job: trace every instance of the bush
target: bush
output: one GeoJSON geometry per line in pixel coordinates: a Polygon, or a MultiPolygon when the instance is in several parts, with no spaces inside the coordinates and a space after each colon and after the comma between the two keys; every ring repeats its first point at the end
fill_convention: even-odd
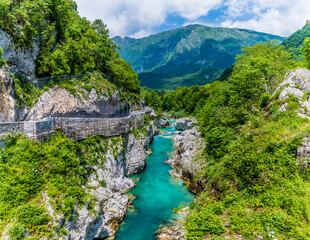
{"type": "Polygon", "coordinates": [[[26,227],[44,225],[48,223],[48,216],[45,209],[42,207],[40,207],[28,204],[25,204],[25,205],[18,207],[15,212],[15,216],[16,222],[21,224],[26,227]]]}
{"type": "Polygon", "coordinates": [[[25,226],[24,228],[21,224],[17,224],[12,227],[11,227],[9,232],[10,238],[12,240],[19,240],[24,239],[24,236],[26,232],[25,226]]]}
{"type": "Polygon", "coordinates": [[[3,57],[3,50],[0,46],[0,68],[2,68],[6,63],[6,61],[3,57]]]}

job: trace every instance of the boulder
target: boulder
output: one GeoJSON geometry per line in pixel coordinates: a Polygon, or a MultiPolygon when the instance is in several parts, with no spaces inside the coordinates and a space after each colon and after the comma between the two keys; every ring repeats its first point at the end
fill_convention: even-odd
{"type": "Polygon", "coordinates": [[[154,125],[158,128],[165,128],[170,126],[170,123],[169,119],[165,118],[166,117],[162,117],[154,120],[154,125]]]}
{"type": "Polygon", "coordinates": [[[308,168],[310,157],[310,137],[305,137],[302,142],[302,144],[297,150],[297,164],[303,169],[308,168]]]}
{"type": "Polygon", "coordinates": [[[176,119],[175,124],[175,128],[178,130],[182,131],[187,130],[193,128],[196,124],[197,126],[197,121],[191,117],[186,117],[188,118],[184,118],[176,119]]]}
{"type": "Polygon", "coordinates": [[[184,240],[186,239],[185,234],[186,231],[184,225],[183,227],[182,223],[177,223],[173,225],[166,226],[159,230],[156,234],[156,239],[159,240],[184,240]]]}

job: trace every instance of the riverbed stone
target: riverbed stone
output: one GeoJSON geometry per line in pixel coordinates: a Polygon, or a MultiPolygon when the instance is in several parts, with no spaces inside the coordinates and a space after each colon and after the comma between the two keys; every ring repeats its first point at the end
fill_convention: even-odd
{"type": "Polygon", "coordinates": [[[185,118],[176,119],[175,122],[175,128],[180,131],[182,131],[187,130],[193,128],[196,124],[197,126],[197,122],[194,118],[190,117],[187,117],[185,118]]]}
{"type": "Polygon", "coordinates": [[[169,119],[168,119],[165,117],[159,117],[161,118],[155,119],[153,124],[158,128],[165,128],[170,126],[170,122],[169,119]]]}

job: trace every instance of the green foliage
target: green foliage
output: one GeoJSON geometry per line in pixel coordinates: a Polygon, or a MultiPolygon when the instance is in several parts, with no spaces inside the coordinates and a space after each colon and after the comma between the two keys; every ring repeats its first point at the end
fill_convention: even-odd
{"type": "Polygon", "coordinates": [[[3,57],[3,50],[0,46],[0,68],[4,66],[6,63],[6,61],[3,57]]]}
{"type": "Polygon", "coordinates": [[[310,69],[310,37],[309,37],[307,38],[306,38],[303,44],[302,50],[303,54],[305,57],[305,59],[307,63],[307,67],[310,69]]]}
{"type": "Polygon", "coordinates": [[[161,106],[160,105],[165,93],[164,91],[154,90],[144,87],[143,86],[141,94],[144,99],[146,105],[153,108],[153,109],[158,110],[159,110],[161,106]]]}
{"type": "MultiPolygon", "coordinates": [[[[98,137],[90,138],[79,142],[70,140],[61,134],[57,134],[52,137],[50,141],[42,143],[16,137],[8,138],[5,142],[5,150],[1,151],[0,158],[0,232],[2,232],[4,227],[10,222],[15,224],[10,231],[11,238],[20,239],[27,230],[34,236],[42,237],[47,236],[54,231],[49,224],[51,219],[48,216],[43,204],[43,194],[47,194],[50,198],[49,202],[55,211],[55,213],[62,213],[66,219],[70,217],[73,209],[77,206],[82,206],[92,197],[87,194],[84,186],[93,170],[90,166],[96,165],[104,168],[105,160],[102,155],[107,151],[108,145],[105,139],[98,137]]],[[[105,187],[105,181],[100,181],[101,185],[105,187]]]]}
{"type": "Polygon", "coordinates": [[[195,113],[201,109],[205,105],[206,100],[209,96],[210,90],[215,84],[209,84],[211,85],[199,86],[194,86],[183,88],[179,88],[174,91],[166,93],[161,103],[161,108],[165,111],[171,111],[175,117],[182,116],[195,113]]]}
{"type": "Polygon", "coordinates": [[[308,24],[306,24],[302,29],[297,31],[289,37],[283,41],[282,45],[283,44],[287,51],[291,53],[294,60],[299,60],[297,61],[303,60],[302,49],[303,44],[304,40],[308,37],[310,37],[310,25],[308,24]]]}
{"type": "Polygon", "coordinates": [[[225,232],[225,230],[223,224],[223,220],[214,213],[211,209],[205,208],[204,209],[198,212],[194,212],[188,217],[186,221],[185,226],[188,232],[187,231],[186,238],[189,240],[196,240],[203,239],[203,236],[207,234],[219,235],[225,232]]]}
{"type": "MultiPolygon", "coordinates": [[[[36,73],[38,77],[44,77],[68,74],[75,75],[98,71],[107,74],[113,78],[113,83],[127,92],[132,92],[139,95],[139,83],[137,74],[133,71],[130,65],[121,59],[116,46],[109,37],[109,32],[105,24],[100,20],[96,20],[92,23],[78,15],[77,6],[75,2],[71,0],[40,0],[30,1],[22,0],[18,1],[6,0],[2,0],[0,6],[0,28],[12,36],[16,47],[27,48],[31,48],[34,41],[38,41],[40,49],[39,54],[36,60],[36,73]]],[[[0,65],[2,65],[2,59],[0,65]]]]}
{"type": "Polygon", "coordinates": [[[27,204],[26,204],[17,208],[15,213],[14,215],[16,222],[21,224],[27,227],[42,225],[47,224],[48,222],[48,217],[46,211],[43,207],[38,207],[33,205],[27,204]]]}
{"type": "Polygon", "coordinates": [[[10,238],[10,239],[15,240],[19,240],[24,239],[24,234],[26,233],[26,229],[20,224],[17,224],[10,228],[9,234],[10,238]]]}

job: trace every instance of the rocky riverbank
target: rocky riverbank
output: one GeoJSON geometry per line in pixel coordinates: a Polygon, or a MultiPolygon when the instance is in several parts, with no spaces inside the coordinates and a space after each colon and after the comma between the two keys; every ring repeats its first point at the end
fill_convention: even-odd
{"type": "Polygon", "coordinates": [[[173,177],[184,179],[188,185],[189,183],[189,190],[196,194],[202,192],[205,186],[205,182],[200,176],[200,168],[201,170],[204,163],[202,155],[205,146],[205,142],[200,133],[198,126],[193,128],[185,131],[178,134],[175,138],[175,148],[176,154],[170,157],[167,162],[169,164],[174,168],[170,173],[173,177]]]}
{"type": "MultiPolygon", "coordinates": [[[[205,187],[206,183],[200,176],[200,171],[204,162],[202,158],[202,153],[205,146],[205,142],[200,133],[198,127],[194,127],[190,129],[180,133],[175,136],[175,143],[174,143],[176,154],[172,156],[168,159],[167,163],[171,165],[174,169],[169,172],[174,177],[183,179],[189,186],[189,190],[194,193],[197,194],[201,193],[205,187]]],[[[184,221],[185,220],[179,219],[177,223],[170,225],[164,227],[158,230],[156,235],[156,239],[161,240],[186,240],[185,234],[184,221]]],[[[186,216],[190,214],[186,208],[182,209],[182,213],[186,216]]]]}

